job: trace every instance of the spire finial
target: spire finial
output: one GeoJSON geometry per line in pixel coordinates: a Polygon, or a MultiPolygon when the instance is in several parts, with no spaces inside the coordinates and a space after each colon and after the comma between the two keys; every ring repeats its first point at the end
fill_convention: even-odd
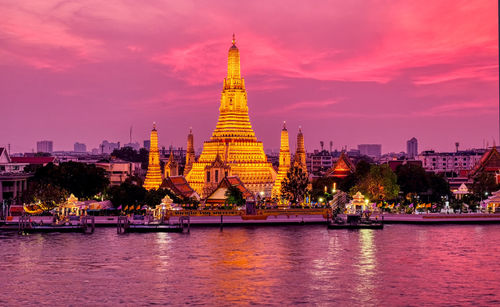
{"type": "Polygon", "coordinates": [[[283,121],[283,130],[286,130],[286,121],[283,121]]]}
{"type": "Polygon", "coordinates": [[[189,134],[192,134],[192,127],[189,127],[189,134]]]}
{"type": "Polygon", "coordinates": [[[156,122],[153,122],[153,130],[156,130],[156,122]]]}
{"type": "Polygon", "coordinates": [[[232,41],[232,45],[235,46],[235,34],[233,33],[232,41]]]}
{"type": "Polygon", "coordinates": [[[299,125],[299,133],[302,133],[302,127],[303,126],[299,125]]]}

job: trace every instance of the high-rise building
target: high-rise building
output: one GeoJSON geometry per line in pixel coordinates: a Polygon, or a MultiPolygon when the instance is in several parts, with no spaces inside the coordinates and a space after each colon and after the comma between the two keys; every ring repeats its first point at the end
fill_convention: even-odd
{"type": "Polygon", "coordinates": [[[38,141],[37,144],[37,152],[52,153],[53,151],[53,141],[44,140],[42,141],[38,141]]]}
{"type": "Polygon", "coordinates": [[[281,190],[282,182],[287,175],[288,170],[289,171],[291,163],[291,158],[289,148],[289,141],[288,132],[286,128],[286,124],[284,122],[281,132],[280,148],[279,161],[279,166],[277,175],[272,191],[272,197],[279,197],[281,194],[281,190]]]}
{"type": "Polygon", "coordinates": [[[149,150],[150,148],[150,140],[144,140],[143,143],[143,147],[149,150]]]}
{"type": "Polygon", "coordinates": [[[418,155],[418,142],[416,138],[414,137],[407,141],[407,154],[408,158],[413,159],[418,155]]]}
{"type": "Polygon", "coordinates": [[[143,186],[146,190],[157,189],[159,188],[162,182],[162,177],[160,165],[160,158],[158,146],[158,136],[156,128],[156,124],[154,122],[153,127],[151,132],[150,139],[151,145],[149,153],[149,160],[148,167],[145,180],[143,186]]]}
{"type": "Polygon", "coordinates": [[[258,141],[252,128],[248,113],[247,96],[244,79],[241,77],[239,52],[233,35],[233,42],[228,52],[228,65],[227,76],[224,80],[219,111],[220,112],[218,122],[210,140],[204,143],[202,152],[197,162],[193,163],[193,167],[186,178],[193,189],[204,197],[212,193],[224,176],[238,176],[247,189],[254,193],[263,192],[267,197],[271,195],[276,173],[271,164],[267,161],[262,142],[258,141]]]}
{"type": "Polygon", "coordinates": [[[193,163],[195,162],[194,140],[194,137],[192,133],[192,129],[191,128],[188,135],[187,144],[186,157],[186,161],[183,175],[186,176],[191,171],[193,163]]]}
{"type": "Polygon", "coordinates": [[[77,142],[75,142],[74,145],[74,152],[81,153],[85,153],[87,151],[86,146],[85,144],[77,142]]]}
{"type": "Polygon", "coordinates": [[[360,155],[365,155],[372,158],[380,158],[381,154],[381,144],[359,144],[358,147],[358,149],[360,153],[360,155]]]}

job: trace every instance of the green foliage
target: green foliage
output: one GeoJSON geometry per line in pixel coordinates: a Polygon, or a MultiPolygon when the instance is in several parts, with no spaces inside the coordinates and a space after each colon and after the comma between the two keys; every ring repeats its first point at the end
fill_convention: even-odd
{"type": "Polygon", "coordinates": [[[293,204],[301,203],[307,193],[309,193],[308,189],[309,181],[307,174],[299,167],[293,166],[288,172],[282,183],[281,190],[281,197],[287,200],[293,204]]]}
{"type": "Polygon", "coordinates": [[[110,187],[107,193],[108,197],[111,201],[114,207],[130,205],[142,204],[145,198],[147,192],[142,186],[138,186],[133,184],[129,182],[123,182],[120,186],[116,186],[110,187]]]}
{"type": "Polygon", "coordinates": [[[37,169],[30,182],[42,185],[51,185],[67,191],[79,198],[90,199],[96,195],[103,192],[108,185],[110,181],[106,178],[104,169],[99,168],[94,165],[75,162],[66,162],[57,166],[51,163],[37,169]]]}
{"type": "Polygon", "coordinates": [[[432,173],[426,172],[425,169],[417,165],[406,164],[406,165],[399,165],[396,171],[397,177],[397,181],[401,190],[406,198],[410,198],[416,195],[420,195],[421,200],[431,202],[441,202],[441,197],[446,195],[451,196],[450,188],[446,179],[442,176],[432,173]]]}
{"type": "Polygon", "coordinates": [[[30,182],[28,191],[23,194],[23,202],[28,204],[33,203],[40,201],[50,210],[58,204],[63,203],[69,197],[70,193],[66,190],[58,186],[48,183],[50,184],[35,182],[30,182]]]}
{"type": "Polygon", "coordinates": [[[485,193],[488,193],[490,196],[492,192],[499,190],[499,186],[496,182],[495,176],[492,173],[482,172],[475,176],[472,187],[472,191],[476,197],[480,199],[484,199],[486,197],[485,193]]]}
{"type": "Polygon", "coordinates": [[[246,202],[246,201],[243,196],[243,194],[238,187],[234,186],[230,186],[225,193],[226,201],[225,199],[225,204],[230,205],[243,206],[246,202]]]}
{"type": "Polygon", "coordinates": [[[368,174],[359,181],[351,190],[351,195],[359,191],[368,198],[373,201],[392,200],[397,198],[399,191],[399,187],[397,184],[397,175],[392,171],[388,165],[372,165],[368,174]]]}

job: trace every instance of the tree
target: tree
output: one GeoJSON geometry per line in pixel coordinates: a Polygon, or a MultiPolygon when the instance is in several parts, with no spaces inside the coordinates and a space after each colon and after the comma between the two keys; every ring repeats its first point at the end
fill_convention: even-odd
{"type": "Polygon", "coordinates": [[[399,187],[397,184],[397,175],[392,171],[388,165],[372,165],[368,174],[357,183],[351,190],[351,195],[359,191],[373,201],[390,200],[397,198],[399,191],[399,187]]]}
{"type": "Polygon", "coordinates": [[[480,199],[484,199],[486,195],[486,193],[490,194],[495,191],[499,190],[499,186],[496,182],[495,176],[492,173],[482,172],[475,176],[474,178],[472,187],[472,191],[476,197],[480,199]]]}
{"type": "Polygon", "coordinates": [[[96,195],[103,192],[109,184],[109,180],[106,178],[104,170],[95,166],[96,165],[74,162],[66,162],[59,165],[55,165],[50,163],[43,167],[37,169],[31,181],[40,184],[48,184],[56,186],[65,190],[79,198],[88,199],[92,198],[96,195]]]}
{"type": "Polygon", "coordinates": [[[239,188],[235,186],[230,186],[225,193],[226,201],[225,199],[225,204],[230,205],[243,206],[246,202],[246,201],[243,196],[243,194],[239,188]]]}
{"type": "Polygon", "coordinates": [[[114,207],[141,204],[143,203],[147,192],[142,186],[138,186],[133,184],[129,182],[125,182],[118,186],[114,186],[110,188],[107,193],[109,198],[111,201],[114,207]]]}
{"type": "Polygon", "coordinates": [[[429,188],[430,183],[429,180],[430,179],[424,168],[420,166],[411,164],[405,164],[397,167],[396,172],[397,178],[397,182],[400,187],[400,190],[404,193],[404,197],[405,196],[410,193],[415,194],[426,192],[429,188]]]}
{"type": "Polygon", "coordinates": [[[23,194],[23,202],[28,203],[39,203],[43,204],[44,210],[49,210],[53,208],[57,205],[64,202],[69,196],[69,192],[62,188],[53,184],[49,184],[34,182],[29,183],[29,188],[27,192],[23,194]]]}
{"type": "Polygon", "coordinates": [[[301,203],[305,196],[308,191],[309,180],[307,174],[303,172],[301,168],[294,165],[288,172],[282,183],[281,192],[281,197],[287,200],[293,204],[301,203]]]}

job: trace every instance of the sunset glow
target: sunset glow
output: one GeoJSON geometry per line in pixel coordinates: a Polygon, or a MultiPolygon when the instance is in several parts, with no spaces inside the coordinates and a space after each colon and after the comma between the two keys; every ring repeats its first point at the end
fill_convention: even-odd
{"type": "MultiPolygon", "coordinates": [[[[497,1],[323,1],[310,5],[300,1],[203,2],[193,1],[47,1],[0,1],[0,66],[0,95],[3,127],[0,131],[1,146],[11,145],[14,152],[32,151],[37,140],[50,139],[54,141],[54,150],[69,150],[76,141],[86,143],[89,148],[97,148],[101,140],[128,142],[130,125],[134,129],[133,140],[141,143],[149,138],[151,123],[155,120],[161,133],[160,146],[185,146],[187,131],[193,126],[196,150],[210,137],[217,119],[222,80],[226,74],[226,52],[234,31],[241,54],[241,63],[248,95],[249,115],[257,137],[267,149],[279,150],[281,123],[285,120],[293,136],[302,125],[308,152],[319,147],[319,142],[332,140],[335,148],[366,143],[383,143],[383,152],[404,150],[407,139],[417,137],[422,149],[451,150],[457,140],[463,148],[478,147],[498,137],[498,68],[497,1]]],[[[291,148],[295,148],[295,138],[291,138],[291,148]]]]}

